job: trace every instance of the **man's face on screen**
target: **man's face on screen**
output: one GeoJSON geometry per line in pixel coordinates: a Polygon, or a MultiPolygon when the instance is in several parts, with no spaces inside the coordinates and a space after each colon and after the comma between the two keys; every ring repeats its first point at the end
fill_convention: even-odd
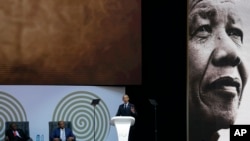
{"type": "Polygon", "coordinates": [[[243,59],[242,54],[244,50],[243,43],[243,29],[241,20],[235,8],[235,4],[231,1],[213,0],[203,0],[189,7],[188,20],[188,61],[189,91],[189,107],[190,113],[203,117],[205,121],[213,121],[220,126],[228,128],[228,126],[234,122],[242,93],[246,80],[247,76],[243,59]]]}

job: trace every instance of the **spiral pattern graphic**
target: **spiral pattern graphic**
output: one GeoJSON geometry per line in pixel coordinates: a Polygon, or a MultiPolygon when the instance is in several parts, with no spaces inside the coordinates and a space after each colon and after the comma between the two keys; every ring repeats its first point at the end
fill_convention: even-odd
{"type": "Polygon", "coordinates": [[[4,140],[5,134],[5,128],[6,130],[5,123],[7,121],[27,121],[27,118],[26,113],[22,105],[16,98],[9,94],[0,91],[0,130],[0,140],[4,140]]]}
{"type": "Polygon", "coordinates": [[[110,114],[108,109],[105,103],[101,100],[100,100],[99,104],[94,107],[91,103],[93,99],[102,99],[95,94],[87,91],[78,91],[76,92],[70,93],[60,100],[53,113],[53,116],[52,121],[57,121],[62,120],[67,121],[71,121],[72,129],[77,139],[78,140],[91,141],[95,139],[96,140],[101,141],[105,140],[105,139],[108,134],[110,130],[110,114]],[[94,118],[95,115],[95,120],[94,118]]]}

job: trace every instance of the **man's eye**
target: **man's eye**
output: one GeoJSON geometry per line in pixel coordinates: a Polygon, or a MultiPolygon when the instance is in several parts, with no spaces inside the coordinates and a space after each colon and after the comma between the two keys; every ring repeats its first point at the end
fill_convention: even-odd
{"type": "Polygon", "coordinates": [[[242,42],[243,38],[243,34],[241,30],[233,28],[231,29],[229,29],[226,31],[228,35],[229,36],[234,39],[238,40],[242,42]]]}
{"type": "Polygon", "coordinates": [[[204,25],[200,27],[197,29],[197,32],[211,32],[212,31],[209,25],[204,25]]]}
{"type": "Polygon", "coordinates": [[[209,36],[212,32],[212,28],[208,25],[204,25],[202,26],[201,26],[196,30],[195,31],[192,35],[192,36],[196,36],[201,38],[205,38],[209,36]]]}

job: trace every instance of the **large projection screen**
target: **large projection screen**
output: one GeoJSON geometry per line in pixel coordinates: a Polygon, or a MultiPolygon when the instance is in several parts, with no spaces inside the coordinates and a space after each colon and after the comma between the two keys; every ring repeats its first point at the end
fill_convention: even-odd
{"type": "Polygon", "coordinates": [[[24,85],[43,84],[96,85],[133,85],[141,84],[141,0],[72,0],[10,0],[11,1],[0,0],[0,61],[0,84],[7,85],[19,84],[24,85]]]}
{"type": "Polygon", "coordinates": [[[27,85],[20,86],[14,85],[1,85],[0,88],[0,134],[0,140],[4,140],[5,125],[5,121],[28,121],[29,123],[30,136],[34,140],[36,139],[36,135],[44,136],[44,141],[49,141],[49,122],[62,120],[71,121],[73,131],[78,141],[92,141],[96,140],[109,141],[117,141],[118,138],[116,130],[114,126],[110,125],[110,119],[116,114],[118,107],[122,102],[122,96],[125,92],[125,87],[117,86],[65,86],[27,85]],[[101,99],[95,110],[95,122],[94,119],[94,108],[91,104],[93,99],[101,99]],[[94,133],[94,124],[95,126],[95,136],[94,133]]]}
{"type": "Polygon", "coordinates": [[[222,126],[226,128],[218,130],[219,136],[218,141],[230,141],[229,131],[230,131],[226,124],[228,119],[233,115],[230,114],[236,115],[236,118],[232,124],[250,124],[250,89],[249,76],[245,84],[245,72],[246,73],[250,74],[250,8],[249,10],[250,4],[248,0],[188,0],[188,10],[187,31],[188,29],[187,48],[188,59],[187,78],[188,78],[187,85],[187,140],[193,139],[199,136],[201,134],[191,134],[193,129],[200,126],[200,133],[206,134],[208,127],[205,125],[210,121],[210,128],[214,123],[218,128],[222,126]],[[230,95],[236,93],[236,89],[241,89],[236,84],[239,83],[241,88],[244,82],[245,85],[242,96],[236,95],[230,95]],[[237,14],[235,14],[232,9],[226,11],[226,7],[230,7],[230,3],[235,3],[238,10],[237,14]],[[202,119],[206,119],[206,123],[194,122],[193,114],[202,119]],[[230,103],[221,97],[230,99],[229,96],[235,96],[234,102],[230,103]],[[238,104],[230,105],[236,101],[241,103],[237,109],[238,104]],[[237,15],[241,17],[241,22],[237,17],[237,15]],[[234,60],[236,64],[230,64],[234,60]],[[219,7],[224,4],[224,8],[219,7]],[[237,25],[240,21],[242,25],[237,25]],[[237,45],[235,47],[231,46],[233,44],[237,45]],[[242,37],[242,41],[238,42],[242,37]],[[222,121],[227,121],[223,123],[222,121]]]}

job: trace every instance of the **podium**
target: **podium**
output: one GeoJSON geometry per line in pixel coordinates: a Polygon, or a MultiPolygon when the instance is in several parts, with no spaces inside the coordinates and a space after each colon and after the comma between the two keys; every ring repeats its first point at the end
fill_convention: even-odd
{"type": "Polygon", "coordinates": [[[116,128],[117,133],[118,137],[118,141],[128,141],[129,132],[130,128],[130,126],[134,125],[135,121],[135,118],[130,116],[114,116],[116,117],[112,117],[111,120],[111,125],[115,126],[116,128]]]}

